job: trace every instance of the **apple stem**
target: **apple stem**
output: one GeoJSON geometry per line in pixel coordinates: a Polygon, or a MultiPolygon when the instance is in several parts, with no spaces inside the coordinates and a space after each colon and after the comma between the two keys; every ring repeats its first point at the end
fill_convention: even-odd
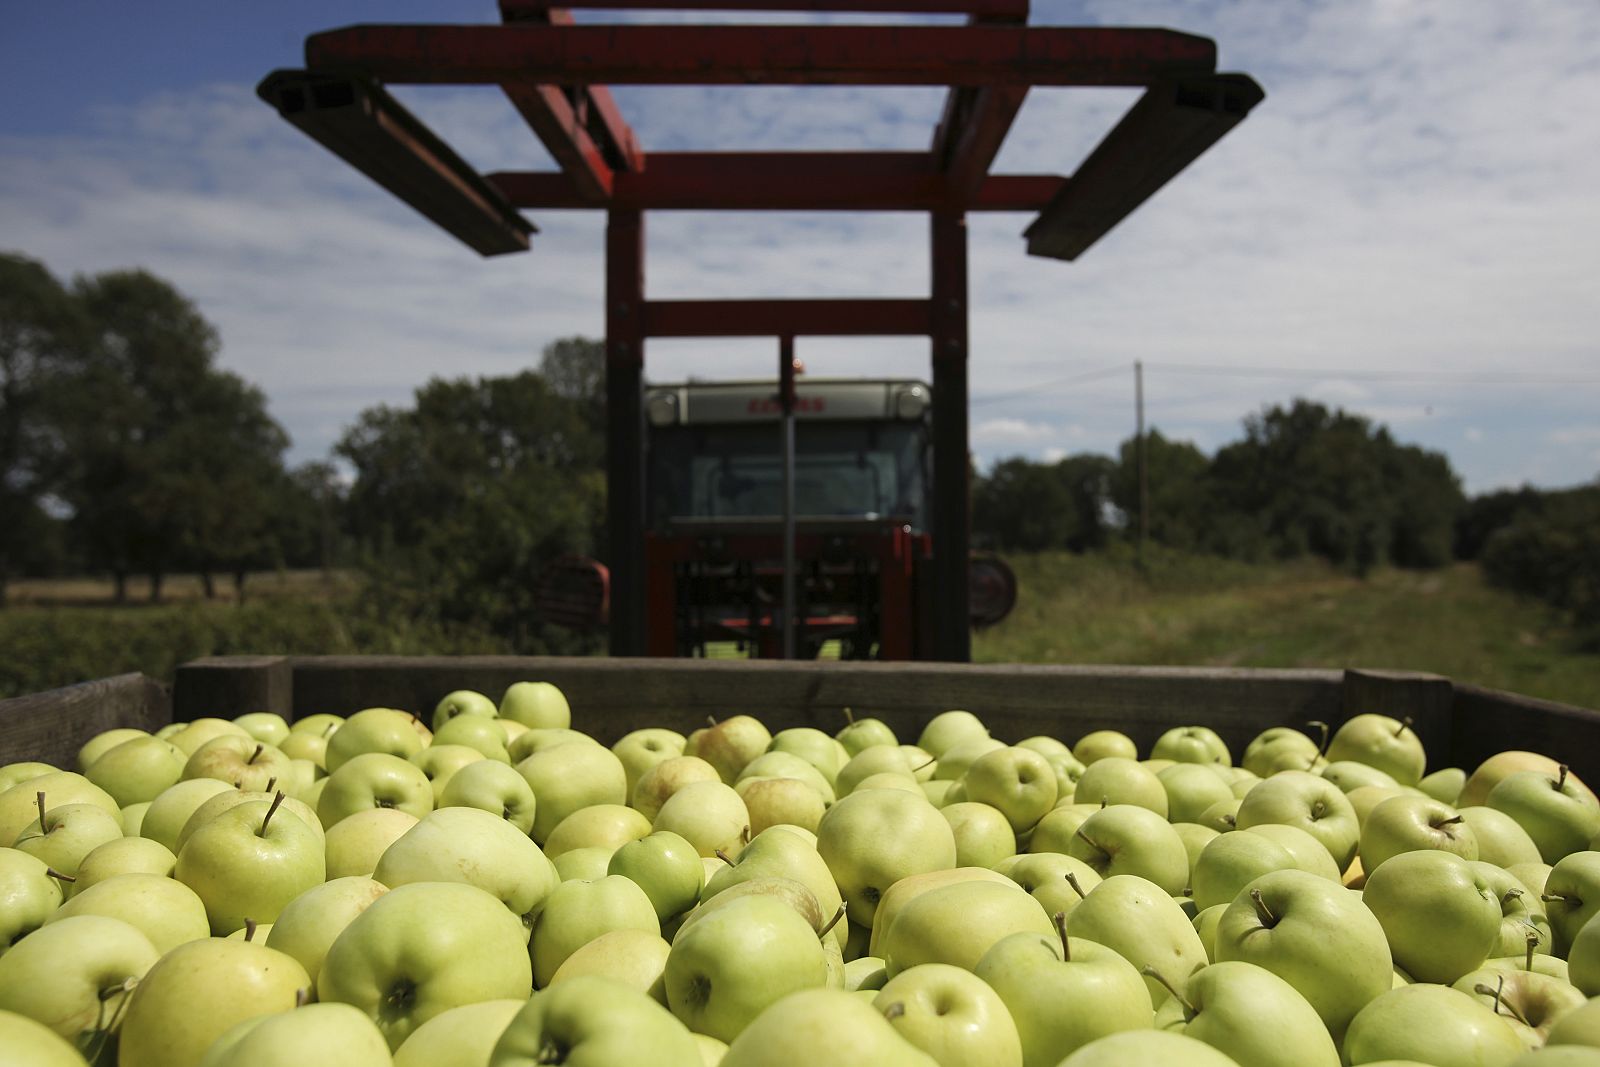
{"type": "Polygon", "coordinates": [[[1462,823],[1465,820],[1463,816],[1458,814],[1452,818],[1446,819],[1434,825],[1437,829],[1462,823]]]}
{"type": "Polygon", "coordinates": [[[895,1001],[886,1006],[883,1013],[885,1019],[891,1021],[905,1014],[905,1008],[903,1003],[899,1001],[895,1001]]]}
{"type": "Polygon", "coordinates": [[[848,726],[855,722],[852,709],[849,707],[844,707],[842,710],[848,726]]]}
{"type": "Polygon", "coordinates": [[[1414,721],[1411,717],[1407,716],[1400,721],[1394,735],[1397,738],[1403,734],[1407,728],[1412,727],[1414,721]]]}
{"type": "Polygon", "coordinates": [[[1237,819],[1235,815],[1230,813],[1226,813],[1222,815],[1220,820],[1228,826],[1237,827],[1237,819]]]}
{"type": "Polygon", "coordinates": [[[1108,854],[1105,850],[1084,833],[1080,827],[1075,832],[1075,836],[1085,841],[1090,847],[1103,854],[1108,854]]]}
{"type": "Polygon", "coordinates": [[[1542,938],[1538,930],[1530,925],[1530,929],[1525,936],[1526,951],[1525,956],[1525,969],[1531,972],[1533,968],[1533,959],[1536,949],[1542,938]]]}
{"type": "Polygon", "coordinates": [[[1545,893],[1540,896],[1541,902],[1550,903],[1566,903],[1566,897],[1556,894],[1551,894],[1545,893]]]}
{"type": "Polygon", "coordinates": [[[1270,928],[1275,927],[1279,920],[1272,912],[1265,902],[1260,889],[1250,889],[1249,894],[1263,926],[1270,928]]]}
{"type": "Polygon", "coordinates": [[[66,883],[75,883],[77,879],[73,876],[60,871],[52,867],[47,867],[46,875],[50,877],[66,883]]]}
{"type": "Polygon", "coordinates": [[[264,743],[258,743],[255,748],[250,758],[246,761],[248,765],[254,765],[255,761],[261,755],[264,750],[264,743]]]}
{"type": "Polygon", "coordinates": [[[1062,951],[1063,962],[1071,962],[1070,947],[1066,924],[1066,917],[1064,911],[1056,911],[1052,917],[1052,921],[1058,933],[1062,951]]]}
{"type": "Polygon", "coordinates": [[[247,917],[245,920],[245,934],[244,938],[245,942],[252,942],[257,929],[258,925],[253,919],[247,917]]]}
{"type": "Polygon", "coordinates": [[[834,914],[825,925],[818,933],[819,940],[826,937],[829,933],[845,916],[847,912],[847,906],[842,902],[834,914]]]}
{"type": "Polygon", "coordinates": [[[39,818],[41,834],[48,832],[46,825],[46,795],[44,791],[40,791],[36,793],[36,800],[39,813],[39,818]]]}
{"type": "Polygon", "coordinates": [[[310,997],[310,988],[302,987],[295,990],[295,1008],[300,1008],[309,1003],[310,997]]]}
{"type": "Polygon", "coordinates": [[[747,824],[743,826],[741,833],[741,842],[746,845],[748,845],[752,838],[750,825],[747,824]]]}
{"type": "Polygon", "coordinates": [[[1560,792],[1563,788],[1569,772],[1569,767],[1565,764],[1558,765],[1558,777],[1555,784],[1555,789],[1560,792]]]}
{"type": "Polygon", "coordinates": [[[707,722],[710,727],[716,727],[718,723],[717,719],[711,715],[707,715],[707,722]]]}
{"type": "Polygon", "coordinates": [[[1319,720],[1312,720],[1307,723],[1308,726],[1317,727],[1321,733],[1321,739],[1317,747],[1318,757],[1324,754],[1330,739],[1330,727],[1326,722],[1319,720]]]}
{"type": "Polygon", "coordinates": [[[264,790],[262,791],[270,793],[274,791],[278,780],[276,777],[271,777],[268,781],[264,790]]]}
{"type": "Polygon", "coordinates": [[[931,757],[928,760],[912,769],[914,774],[920,772],[928,767],[932,766],[937,763],[937,758],[931,757]]]}
{"type": "Polygon", "coordinates": [[[330,737],[333,732],[337,729],[340,724],[338,723],[329,723],[327,727],[324,730],[322,736],[325,738],[330,737]]]}
{"type": "Polygon", "coordinates": [[[1523,890],[1516,888],[1510,888],[1501,896],[1501,903],[1502,907],[1523,896],[1523,890]]]}
{"type": "Polygon", "coordinates": [[[263,820],[258,836],[264,836],[271,818],[278,809],[285,797],[281,791],[275,794],[272,802],[263,820]]]}
{"type": "Polygon", "coordinates": [[[719,848],[714,850],[715,857],[720,859],[731,868],[736,866],[735,861],[729,857],[725,851],[719,848]]]}
{"type": "Polygon", "coordinates": [[[1511,1004],[1503,1000],[1502,995],[1505,978],[1502,974],[1498,979],[1496,987],[1490,988],[1486,983],[1476,983],[1473,991],[1481,995],[1491,996],[1494,1001],[1494,1009],[1496,1014],[1500,1014],[1502,1010],[1518,1022],[1526,1026],[1530,1025],[1525,1017],[1511,1004]]]}
{"type": "Polygon", "coordinates": [[[1086,898],[1087,895],[1078,881],[1074,872],[1068,871],[1065,875],[1065,879],[1074,891],[1078,894],[1080,898],[1086,898]]]}
{"type": "Polygon", "coordinates": [[[1197,1010],[1191,1002],[1158,970],[1152,965],[1147,964],[1140,968],[1140,973],[1155,980],[1168,990],[1169,994],[1185,1009],[1187,1019],[1191,1019],[1197,1014],[1197,1010]]]}

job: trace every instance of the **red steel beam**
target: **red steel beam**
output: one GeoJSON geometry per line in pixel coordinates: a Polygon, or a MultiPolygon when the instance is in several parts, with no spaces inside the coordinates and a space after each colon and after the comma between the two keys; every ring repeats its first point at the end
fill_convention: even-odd
{"type": "Polygon", "coordinates": [[[932,328],[932,310],[927,299],[754,299],[750,300],[653,300],[645,303],[644,334],[650,337],[832,336],[871,336],[928,335],[932,328]]]}
{"type": "Polygon", "coordinates": [[[981,188],[1010,128],[1024,103],[1027,91],[1026,86],[988,86],[976,89],[959,87],[950,89],[943,118],[935,133],[933,152],[941,161],[959,201],[967,199],[981,188]]]}
{"type": "MultiPolygon", "coordinates": [[[[617,173],[612,188],[612,205],[638,210],[923,211],[945,208],[954,201],[978,211],[1039,211],[1059,193],[1066,179],[1053,175],[990,175],[968,196],[957,195],[927,153],[774,152],[770,153],[705,152],[701,153],[651,153],[642,173],[617,173]]],[[[487,177],[515,207],[526,209],[574,209],[592,206],[569,175],[549,172],[500,172],[487,177]]]]}
{"type": "Polygon", "coordinates": [[[305,42],[308,68],[360,71],[389,84],[764,84],[1144,86],[1165,79],[1213,72],[1217,49],[1210,39],[1163,29],[1121,28],[1048,28],[1008,26],[540,25],[521,24],[505,26],[425,25],[359,25],[312,35],[305,42]]]}
{"type": "Polygon", "coordinates": [[[651,10],[681,10],[688,6],[695,10],[774,12],[884,13],[973,15],[1020,20],[1025,20],[1029,11],[1028,0],[821,0],[696,0],[689,6],[679,0],[577,0],[499,0],[503,15],[521,17],[540,14],[553,9],[646,11],[651,10]]]}

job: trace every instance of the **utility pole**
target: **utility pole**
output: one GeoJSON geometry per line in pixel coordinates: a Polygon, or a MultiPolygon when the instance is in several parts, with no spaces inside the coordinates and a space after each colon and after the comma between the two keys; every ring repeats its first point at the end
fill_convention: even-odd
{"type": "Polygon", "coordinates": [[[1142,375],[1142,361],[1135,361],[1136,411],[1136,453],[1138,484],[1138,514],[1137,561],[1142,568],[1144,561],[1145,546],[1148,534],[1148,497],[1147,454],[1144,424],[1144,409],[1142,375]]]}

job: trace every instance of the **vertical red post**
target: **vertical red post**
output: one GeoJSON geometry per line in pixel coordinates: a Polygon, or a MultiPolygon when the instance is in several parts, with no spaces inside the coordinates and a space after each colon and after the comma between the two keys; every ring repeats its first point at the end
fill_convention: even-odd
{"type": "Polygon", "coordinates": [[[932,287],[932,357],[934,485],[932,526],[933,542],[934,610],[933,659],[965,663],[971,657],[968,576],[969,541],[968,326],[967,228],[964,212],[952,211],[931,213],[932,287]]]}
{"type": "Polygon", "coordinates": [[[610,210],[606,234],[607,426],[607,498],[611,586],[610,653],[615,656],[640,656],[646,652],[643,440],[642,375],[644,336],[644,222],[640,211],[610,210]]]}

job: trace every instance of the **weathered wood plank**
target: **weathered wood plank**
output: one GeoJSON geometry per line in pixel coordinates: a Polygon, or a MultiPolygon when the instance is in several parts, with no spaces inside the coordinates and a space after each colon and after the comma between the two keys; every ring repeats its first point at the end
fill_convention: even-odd
{"type": "Polygon", "coordinates": [[[118,727],[133,727],[153,732],[172,721],[170,701],[164,686],[142,674],[130,673],[0,701],[0,764],[23,761],[42,761],[67,770],[76,770],[76,754],[82,744],[98,733],[118,727]]]}
{"type": "Polygon", "coordinates": [[[1429,771],[1453,765],[1455,726],[1455,690],[1450,680],[1442,676],[1419,672],[1364,670],[1346,670],[1343,683],[1343,720],[1365,713],[1383,714],[1402,721],[1409,718],[1429,757],[1429,771]]]}
{"type": "Polygon", "coordinates": [[[1526,750],[1540,752],[1566,762],[1591,787],[1600,786],[1600,711],[1469,685],[1456,685],[1455,690],[1454,721],[1454,741],[1451,764],[1470,771],[1485,758],[1503,750],[1526,750]]]}
{"type": "Polygon", "coordinates": [[[173,719],[187,722],[204,717],[232,718],[241,714],[260,711],[273,712],[291,719],[293,674],[290,658],[282,656],[227,656],[204,658],[180,665],[175,673],[173,697],[173,719]]]}

